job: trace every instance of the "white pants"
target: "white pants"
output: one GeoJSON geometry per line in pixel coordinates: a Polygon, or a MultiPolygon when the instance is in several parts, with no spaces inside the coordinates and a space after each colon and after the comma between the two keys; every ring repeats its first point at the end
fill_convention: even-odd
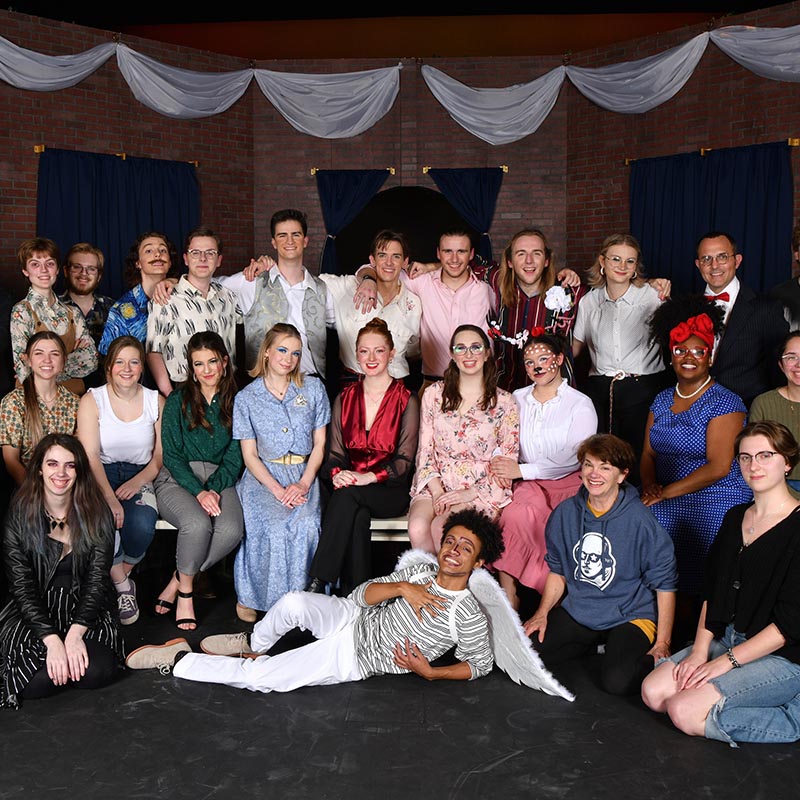
{"type": "Polygon", "coordinates": [[[260,692],[290,691],[303,686],[334,684],[362,679],[355,651],[354,626],[361,609],[348,599],[304,592],[292,592],[283,596],[254,628],[251,638],[251,649],[265,653],[286,633],[296,627],[310,631],[319,641],[272,657],[263,656],[256,659],[245,659],[189,653],[176,664],[173,673],[176,677],[202,682],[219,683],[260,692]]]}

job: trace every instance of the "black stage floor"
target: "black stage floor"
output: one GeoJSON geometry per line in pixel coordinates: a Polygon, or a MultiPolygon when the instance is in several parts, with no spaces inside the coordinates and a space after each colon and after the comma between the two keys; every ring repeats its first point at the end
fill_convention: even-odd
{"type": "MultiPolygon", "coordinates": [[[[0,711],[0,799],[79,796],[85,800],[120,798],[327,798],[391,800],[395,798],[551,798],[560,800],[729,798],[796,798],[800,793],[800,746],[744,745],[735,750],[717,742],[689,738],[675,731],[666,719],[649,713],[637,698],[621,699],[602,694],[592,679],[594,663],[590,660],[563,668],[558,675],[578,696],[573,704],[518,686],[497,670],[481,681],[427,683],[415,676],[387,676],[344,685],[306,688],[290,693],[255,694],[226,687],[185,682],[153,671],[130,672],[114,685],[95,692],[66,691],[51,699],[27,702],[19,712],[0,711]]],[[[187,637],[195,646],[204,635],[248,628],[236,620],[231,582],[221,580],[219,600],[197,602],[201,628],[187,637]]],[[[124,630],[128,649],[178,636],[175,625],[154,616],[150,602],[143,605],[141,620],[124,630]]],[[[152,568],[140,574],[140,597],[147,600],[156,594],[152,568]]]]}

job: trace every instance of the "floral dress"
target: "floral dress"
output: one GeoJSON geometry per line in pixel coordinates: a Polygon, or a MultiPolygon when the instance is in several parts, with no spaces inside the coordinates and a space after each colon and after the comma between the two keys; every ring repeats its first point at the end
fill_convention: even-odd
{"type": "Polygon", "coordinates": [[[465,411],[442,411],[443,381],[428,387],[423,395],[421,405],[421,420],[415,476],[411,491],[412,500],[421,497],[431,497],[428,485],[432,478],[440,478],[445,491],[475,487],[478,495],[472,506],[496,518],[500,509],[511,501],[512,493],[510,488],[502,488],[488,476],[488,464],[495,455],[503,455],[517,460],[519,452],[519,415],[518,408],[511,394],[503,390],[497,390],[497,402],[494,408],[484,411],[478,403],[465,411]]]}

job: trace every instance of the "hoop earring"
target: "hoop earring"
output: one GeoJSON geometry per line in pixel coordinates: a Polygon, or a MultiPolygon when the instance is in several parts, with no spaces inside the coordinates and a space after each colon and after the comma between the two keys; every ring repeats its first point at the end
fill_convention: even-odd
{"type": "Polygon", "coordinates": [[[227,366],[226,364],[223,368],[223,370],[222,377],[226,377],[227,371],[227,366]]]}
{"type": "Polygon", "coordinates": [[[198,381],[197,377],[195,373],[193,373],[193,377],[192,375],[193,381],[197,383],[198,381]]]}
{"type": "Polygon", "coordinates": [[[605,276],[605,272],[603,267],[601,265],[600,270],[600,274],[601,276],[605,276]]]}

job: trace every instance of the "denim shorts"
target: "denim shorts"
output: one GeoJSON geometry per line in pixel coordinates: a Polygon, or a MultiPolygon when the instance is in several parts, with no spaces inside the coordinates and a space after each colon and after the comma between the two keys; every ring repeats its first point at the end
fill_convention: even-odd
{"type": "MultiPolygon", "coordinates": [[[[793,742],[800,739],[800,665],[776,655],[768,655],[745,664],[709,681],[723,695],[712,707],[706,719],[704,736],[736,746],[735,742],[793,742]]],[[[721,639],[714,639],[709,649],[709,661],[724,654],[727,649],[745,641],[746,637],[728,625],[721,639]]],[[[666,659],[677,664],[690,654],[691,646],[666,659]]]]}

